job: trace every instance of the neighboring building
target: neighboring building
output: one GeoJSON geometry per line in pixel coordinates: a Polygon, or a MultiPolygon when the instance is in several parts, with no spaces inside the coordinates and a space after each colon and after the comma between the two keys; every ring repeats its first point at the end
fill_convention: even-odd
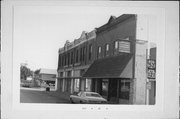
{"type": "Polygon", "coordinates": [[[151,105],[155,104],[156,90],[156,74],[155,76],[156,72],[156,53],[157,48],[156,47],[152,47],[151,49],[150,47],[149,54],[149,59],[155,62],[152,64],[155,65],[155,67],[151,70],[155,70],[150,74],[153,74],[152,78],[149,79],[150,84],[149,97],[149,104],[151,105]]]}
{"type": "Polygon", "coordinates": [[[55,85],[56,83],[56,81],[57,71],[53,69],[40,69],[39,75],[39,79],[47,84],[50,84],[55,85]]]}
{"type": "Polygon", "coordinates": [[[137,28],[139,28],[137,25],[137,15],[131,14],[124,14],[118,17],[111,16],[108,22],[104,25],[90,32],[82,32],[81,38],[76,39],[72,42],[67,41],[64,46],[64,47],[59,49],[58,72],[58,76],[57,89],[63,92],[67,92],[72,93],[82,91],[93,91],[99,93],[110,102],[114,103],[123,104],[146,104],[146,95],[147,87],[146,89],[147,75],[147,66],[146,68],[147,60],[147,41],[144,41],[144,39],[137,39],[137,28]]]}

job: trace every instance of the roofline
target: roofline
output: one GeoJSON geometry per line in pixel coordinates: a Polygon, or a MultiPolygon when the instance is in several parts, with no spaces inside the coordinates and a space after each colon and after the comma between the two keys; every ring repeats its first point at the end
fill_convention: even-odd
{"type": "MultiPolygon", "coordinates": [[[[105,30],[107,30],[107,28],[109,28],[115,25],[128,19],[132,17],[136,17],[138,15],[134,14],[124,14],[118,17],[111,23],[109,23],[109,21],[105,24],[97,28],[96,27],[97,33],[97,34],[105,30]]],[[[112,17],[111,15],[110,19],[112,17]]]]}

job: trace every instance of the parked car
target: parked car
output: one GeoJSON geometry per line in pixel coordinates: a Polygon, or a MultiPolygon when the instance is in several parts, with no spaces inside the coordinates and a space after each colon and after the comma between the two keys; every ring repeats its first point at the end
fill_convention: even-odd
{"type": "Polygon", "coordinates": [[[107,102],[107,100],[105,99],[99,94],[95,92],[87,92],[81,91],[76,95],[70,95],[70,102],[73,103],[79,103],[94,104],[106,104],[107,102]]]}

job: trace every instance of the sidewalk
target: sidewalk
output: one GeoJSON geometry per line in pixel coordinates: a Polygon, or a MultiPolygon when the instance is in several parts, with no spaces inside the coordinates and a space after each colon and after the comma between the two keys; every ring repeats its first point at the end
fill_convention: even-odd
{"type": "Polygon", "coordinates": [[[69,101],[70,93],[66,92],[54,91],[51,91],[47,92],[48,94],[49,95],[53,97],[54,97],[58,98],[62,100],[62,99],[68,101],[69,101]]]}
{"type": "Polygon", "coordinates": [[[20,87],[20,89],[25,90],[40,91],[45,91],[45,88],[30,88],[24,87],[20,87]]]}
{"type": "MultiPolygon", "coordinates": [[[[24,87],[20,87],[20,89],[25,90],[40,91],[46,91],[46,88],[42,87],[29,87],[31,88],[24,87]]],[[[50,89],[51,91],[55,91],[55,89],[50,89]]]]}

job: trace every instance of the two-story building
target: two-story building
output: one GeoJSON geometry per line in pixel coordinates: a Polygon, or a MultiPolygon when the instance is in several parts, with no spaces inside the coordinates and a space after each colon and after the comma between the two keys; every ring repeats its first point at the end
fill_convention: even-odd
{"type": "Polygon", "coordinates": [[[136,39],[137,29],[137,15],[131,14],[124,14],[118,17],[111,16],[108,22],[102,26],[99,27],[90,32],[82,32],[80,38],[75,40],[71,42],[67,41],[64,46],[64,47],[59,49],[58,72],[58,81],[57,85],[59,90],[63,92],[67,92],[72,93],[82,91],[92,91],[97,92],[100,94],[110,102],[112,103],[125,104],[146,104],[146,74],[147,46],[147,42],[142,39],[136,39]]]}

